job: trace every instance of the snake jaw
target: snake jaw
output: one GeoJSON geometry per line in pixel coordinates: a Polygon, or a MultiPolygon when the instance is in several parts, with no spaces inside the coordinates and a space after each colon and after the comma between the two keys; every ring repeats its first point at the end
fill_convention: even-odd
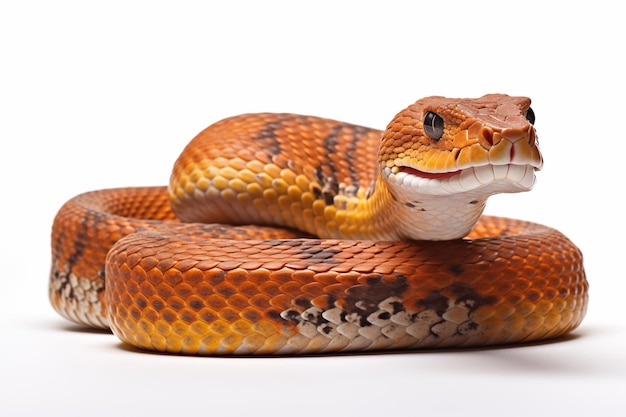
{"type": "Polygon", "coordinates": [[[382,169],[382,175],[390,190],[398,223],[397,229],[401,231],[399,238],[415,240],[451,240],[465,237],[474,227],[485,207],[488,197],[495,194],[521,192],[531,190],[535,183],[535,167],[531,165],[519,165],[511,164],[497,165],[488,164],[448,172],[428,174],[410,167],[386,167],[382,169]]]}
{"type": "Polygon", "coordinates": [[[511,132],[505,130],[501,132],[490,130],[492,138],[497,138],[497,142],[488,147],[476,143],[460,149],[419,154],[395,160],[393,165],[387,169],[385,176],[391,183],[402,187],[402,192],[414,192],[429,195],[451,195],[471,192],[476,197],[486,198],[491,194],[529,191],[535,183],[535,172],[543,168],[543,159],[538,147],[537,139],[534,128],[528,130],[511,132]]]}
{"type": "Polygon", "coordinates": [[[429,173],[410,167],[397,167],[384,169],[385,176],[392,186],[400,187],[403,193],[415,194],[423,196],[450,195],[470,193],[475,196],[486,197],[498,193],[507,193],[527,191],[533,188],[535,181],[535,171],[541,168],[530,164],[520,165],[510,163],[498,165],[489,164],[470,167],[453,171],[437,173],[429,173]]]}

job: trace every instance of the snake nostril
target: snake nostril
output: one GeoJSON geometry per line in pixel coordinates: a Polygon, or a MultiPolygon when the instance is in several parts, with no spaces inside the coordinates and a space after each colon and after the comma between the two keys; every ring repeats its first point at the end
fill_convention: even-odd
{"type": "Polygon", "coordinates": [[[479,132],[478,137],[479,142],[483,148],[488,149],[492,147],[495,143],[497,141],[494,137],[494,133],[492,129],[488,127],[482,127],[479,132]]]}

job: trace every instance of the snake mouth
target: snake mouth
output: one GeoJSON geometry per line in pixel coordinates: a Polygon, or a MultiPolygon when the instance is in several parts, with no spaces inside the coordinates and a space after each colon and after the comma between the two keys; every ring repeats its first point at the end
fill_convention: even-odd
{"type": "Polygon", "coordinates": [[[452,177],[461,173],[463,170],[452,171],[450,172],[432,173],[421,171],[410,167],[402,166],[399,168],[399,172],[403,172],[412,175],[422,178],[431,179],[443,179],[452,177]]]}

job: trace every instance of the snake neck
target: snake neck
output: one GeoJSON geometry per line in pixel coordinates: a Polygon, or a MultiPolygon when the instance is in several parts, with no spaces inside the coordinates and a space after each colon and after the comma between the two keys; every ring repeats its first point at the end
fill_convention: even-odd
{"type": "Polygon", "coordinates": [[[449,240],[462,238],[470,232],[482,213],[488,197],[493,194],[529,191],[535,182],[535,173],[543,164],[533,124],[534,118],[529,99],[494,94],[478,99],[446,99],[439,97],[425,98],[406,108],[395,117],[384,132],[319,118],[286,114],[243,115],[219,122],[199,134],[182,153],[173,169],[170,196],[173,209],[180,220],[191,222],[284,226],[324,238],[388,240],[449,240]],[[237,139],[232,146],[228,140],[234,133],[237,139]]]}
{"type": "Polygon", "coordinates": [[[388,179],[381,172],[378,176],[370,196],[360,201],[355,210],[345,217],[350,224],[341,228],[345,233],[340,233],[340,237],[355,239],[397,240],[449,240],[463,237],[471,231],[484,210],[488,196],[462,193],[453,195],[436,195],[401,193],[388,183],[388,179]]]}

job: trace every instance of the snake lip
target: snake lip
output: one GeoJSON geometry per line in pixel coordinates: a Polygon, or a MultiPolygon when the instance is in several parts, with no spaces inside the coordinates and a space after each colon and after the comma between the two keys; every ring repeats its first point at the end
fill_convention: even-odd
{"type": "Polygon", "coordinates": [[[462,170],[453,171],[449,172],[433,173],[421,171],[410,167],[403,166],[399,167],[399,171],[407,173],[421,178],[432,179],[443,179],[452,177],[461,173],[462,170]]]}

